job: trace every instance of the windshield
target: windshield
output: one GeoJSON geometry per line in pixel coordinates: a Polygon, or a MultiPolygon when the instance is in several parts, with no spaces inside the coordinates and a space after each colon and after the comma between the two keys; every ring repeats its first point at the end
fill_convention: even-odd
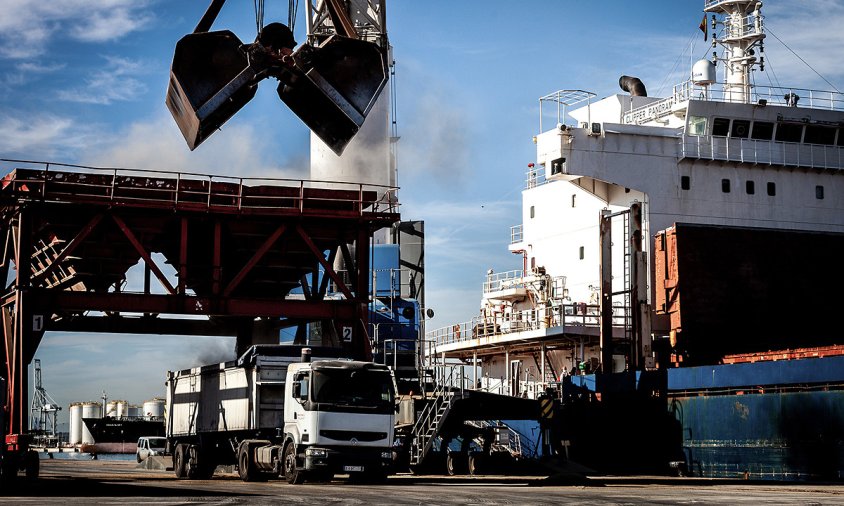
{"type": "Polygon", "coordinates": [[[155,449],[164,449],[166,445],[166,438],[161,437],[163,438],[150,438],[148,439],[150,448],[155,449]]]}
{"type": "Polygon", "coordinates": [[[382,370],[342,369],[321,369],[313,371],[313,401],[317,403],[337,404],[358,407],[388,407],[392,410],[393,398],[393,382],[389,371],[382,370]]]}

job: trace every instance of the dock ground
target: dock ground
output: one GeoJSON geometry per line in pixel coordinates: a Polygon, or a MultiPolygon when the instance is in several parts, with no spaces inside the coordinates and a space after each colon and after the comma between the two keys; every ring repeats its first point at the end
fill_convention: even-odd
{"type": "Polygon", "coordinates": [[[603,505],[610,504],[834,504],[844,504],[844,484],[756,483],[734,480],[650,477],[593,477],[577,480],[549,480],[542,477],[454,477],[402,475],[391,477],[384,485],[355,485],[338,478],[330,484],[289,485],[281,480],[246,484],[233,474],[217,473],[212,480],[198,481],[177,480],[171,471],[141,469],[134,461],[88,460],[41,460],[41,477],[34,483],[21,478],[16,485],[0,490],[0,503],[31,504],[181,504],[192,503],[215,504],[453,504],[554,504],[567,503],[603,505]]]}

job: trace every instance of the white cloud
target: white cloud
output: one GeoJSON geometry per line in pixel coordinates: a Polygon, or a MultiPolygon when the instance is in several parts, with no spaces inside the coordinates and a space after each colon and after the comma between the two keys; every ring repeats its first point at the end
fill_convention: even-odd
{"type": "Polygon", "coordinates": [[[67,89],[59,91],[58,98],[66,101],[105,105],[118,101],[130,101],[137,100],[146,93],[148,87],[134,76],[149,72],[143,62],[112,56],[105,56],[106,64],[103,69],[93,72],[86,82],[84,87],[67,89]]]}
{"type": "Polygon", "coordinates": [[[0,151],[7,156],[15,156],[19,155],[30,157],[37,152],[40,158],[50,158],[58,155],[67,156],[68,153],[89,145],[96,140],[98,136],[94,127],[78,123],[71,118],[48,114],[20,114],[6,113],[0,115],[0,151]]]}
{"type": "Polygon", "coordinates": [[[149,8],[153,0],[64,0],[60,2],[33,2],[26,0],[4,0],[0,20],[0,57],[13,58],[29,58],[43,54],[50,41],[59,34],[87,42],[100,42],[116,40],[130,33],[143,29],[155,20],[149,8]]]}
{"type": "Polygon", "coordinates": [[[271,135],[258,133],[251,125],[237,123],[223,126],[222,130],[206,140],[199,148],[192,152],[188,148],[177,126],[168,113],[164,112],[149,120],[137,122],[110,136],[94,147],[79,154],[85,164],[97,166],[135,168],[139,169],[224,175],[236,177],[287,178],[307,178],[307,167],[281,167],[266,160],[266,153],[270,152],[271,135]]]}

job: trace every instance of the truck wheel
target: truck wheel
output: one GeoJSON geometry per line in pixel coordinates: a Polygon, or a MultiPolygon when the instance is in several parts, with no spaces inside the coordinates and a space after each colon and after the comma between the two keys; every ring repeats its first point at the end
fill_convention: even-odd
{"type": "Polygon", "coordinates": [[[246,482],[255,481],[255,471],[251,463],[251,460],[249,455],[248,446],[243,445],[238,454],[238,474],[242,481],[246,482]]]}
{"type": "Polygon", "coordinates": [[[482,468],[483,458],[482,454],[477,453],[473,453],[469,455],[468,464],[468,471],[470,475],[474,476],[479,475],[482,468]]]}
{"type": "Polygon", "coordinates": [[[283,458],[283,470],[285,478],[289,484],[300,484],[304,483],[305,473],[298,468],[296,461],[295,444],[291,443],[285,447],[283,458]]]}
{"type": "Polygon", "coordinates": [[[27,480],[35,480],[39,477],[40,465],[40,460],[37,452],[31,450],[26,452],[25,459],[25,475],[27,480]]]}
{"type": "Polygon", "coordinates": [[[201,450],[199,446],[191,445],[187,449],[187,457],[186,462],[187,466],[186,473],[188,479],[195,479],[206,480],[212,477],[216,468],[211,461],[207,453],[201,450]]]}
{"type": "Polygon", "coordinates": [[[187,461],[185,453],[185,444],[177,444],[175,448],[173,460],[175,476],[179,479],[186,478],[187,471],[186,467],[187,465],[187,461]]]}

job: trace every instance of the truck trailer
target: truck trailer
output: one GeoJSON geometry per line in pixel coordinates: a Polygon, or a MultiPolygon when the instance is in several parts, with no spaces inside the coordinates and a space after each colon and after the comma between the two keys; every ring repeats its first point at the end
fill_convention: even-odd
{"type": "Polygon", "coordinates": [[[377,481],[385,479],[392,469],[395,414],[395,380],[389,368],[378,364],[341,359],[311,359],[311,349],[303,348],[301,356],[290,356],[293,346],[255,345],[236,361],[171,372],[167,376],[167,417],[166,432],[177,478],[209,479],[219,465],[234,465],[243,481],[257,481],[279,476],[294,484],[311,481],[330,481],[335,474],[348,474],[351,479],[377,481]]]}

